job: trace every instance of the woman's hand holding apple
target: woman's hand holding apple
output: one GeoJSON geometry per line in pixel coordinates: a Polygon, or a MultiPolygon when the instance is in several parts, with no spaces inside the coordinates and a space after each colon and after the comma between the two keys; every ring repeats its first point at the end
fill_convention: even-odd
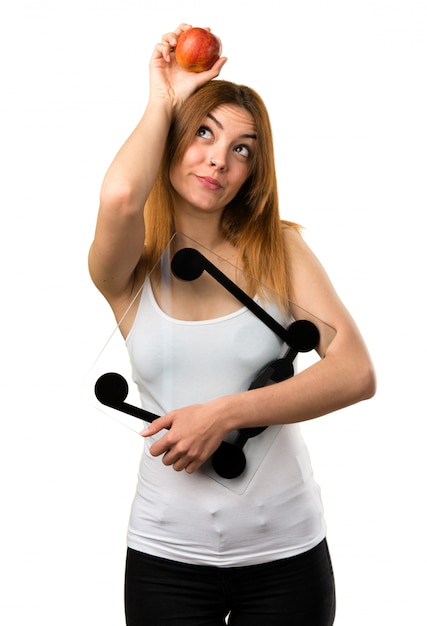
{"type": "Polygon", "coordinates": [[[210,33],[209,29],[194,28],[187,24],[181,24],[175,31],[167,33],[162,37],[161,43],[157,44],[153,53],[150,64],[150,96],[170,100],[174,106],[178,106],[192,93],[198,88],[210,80],[218,76],[227,59],[220,56],[222,47],[219,39],[210,33]]]}

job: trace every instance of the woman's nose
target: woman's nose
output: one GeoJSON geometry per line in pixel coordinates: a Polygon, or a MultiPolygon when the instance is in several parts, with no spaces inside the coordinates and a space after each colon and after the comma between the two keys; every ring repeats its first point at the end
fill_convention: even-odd
{"type": "Polygon", "coordinates": [[[221,170],[225,168],[225,161],[217,157],[218,158],[210,158],[209,161],[209,165],[213,168],[221,170]]]}

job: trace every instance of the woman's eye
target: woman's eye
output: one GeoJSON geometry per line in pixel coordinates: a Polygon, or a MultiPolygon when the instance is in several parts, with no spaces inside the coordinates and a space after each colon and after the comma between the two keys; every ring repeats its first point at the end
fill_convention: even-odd
{"type": "Polygon", "coordinates": [[[245,145],[240,145],[235,148],[235,149],[238,154],[245,158],[249,158],[251,155],[251,150],[245,145]]]}
{"type": "Polygon", "coordinates": [[[196,136],[204,138],[210,138],[212,134],[212,133],[209,128],[203,126],[201,127],[200,127],[196,133],[196,136]]]}

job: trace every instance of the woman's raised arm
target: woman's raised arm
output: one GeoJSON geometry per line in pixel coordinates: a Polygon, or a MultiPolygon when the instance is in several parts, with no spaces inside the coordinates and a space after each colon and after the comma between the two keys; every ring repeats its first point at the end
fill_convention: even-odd
{"type": "Polygon", "coordinates": [[[197,74],[183,70],[176,62],[173,52],[180,34],[190,26],[182,23],[175,31],[164,35],[160,43],[156,45],[150,63],[150,94],[143,117],[117,154],[105,175],[100,196],[100,203],[94,239],[89,252],[89,270],[94,283],[112,305],[128,298],[132,291],[136,270],[144,256],[144,207],[158,172],[172,120],[183,101],[197,88],[218,75],[226,59],[219,59],[211,69],[197,74]]]}

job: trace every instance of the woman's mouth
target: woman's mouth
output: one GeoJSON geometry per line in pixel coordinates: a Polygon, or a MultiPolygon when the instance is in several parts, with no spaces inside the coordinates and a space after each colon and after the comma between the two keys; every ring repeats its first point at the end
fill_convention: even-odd
{"type": "Polygon", "coordinates": [[[219,180],[209,177],[201,176],[197,176],[197,178],[202,185],[208,189],[213,190],[217,190],[222,188],[222,185],[217,181],[219,180]]]}

